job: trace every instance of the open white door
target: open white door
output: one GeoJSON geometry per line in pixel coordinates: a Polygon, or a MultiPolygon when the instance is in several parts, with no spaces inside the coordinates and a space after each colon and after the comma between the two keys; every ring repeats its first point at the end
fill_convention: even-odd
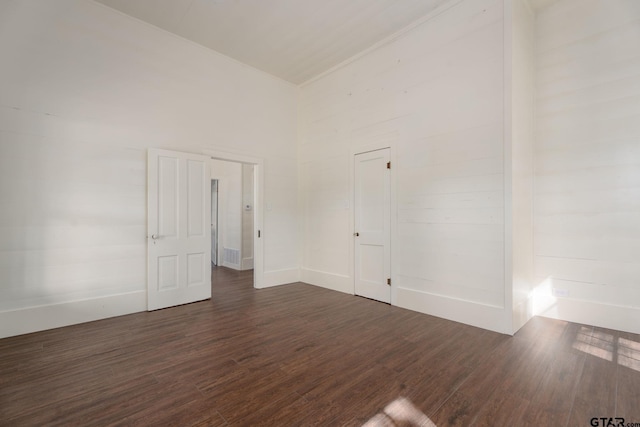
{"type": "Polygon", "coordinates": [[[211,255],[210,200],[211,196],[209,163],[210,158],[206,156],[155,149],[148,150],[148,263],[147,308],[153,310],[211,298],[211,255]]]}
{"type": "Polygon", "coordinates": [[[390,152],[388,148],[355,155],[354,174],[354,209],[355,267],[354,288],[355,294],[387,303],[391,302],[390,271],[390,162],[390,152]]]}

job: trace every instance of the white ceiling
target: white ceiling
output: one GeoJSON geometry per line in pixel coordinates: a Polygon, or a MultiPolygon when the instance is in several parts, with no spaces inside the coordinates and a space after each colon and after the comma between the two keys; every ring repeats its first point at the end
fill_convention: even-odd
{"type": "Polygon", "coordinates": [[[300,84],[318,75],[406,27],[450,0],[95,0],[101,3],[245,63],[295,84],[300,84]]]}

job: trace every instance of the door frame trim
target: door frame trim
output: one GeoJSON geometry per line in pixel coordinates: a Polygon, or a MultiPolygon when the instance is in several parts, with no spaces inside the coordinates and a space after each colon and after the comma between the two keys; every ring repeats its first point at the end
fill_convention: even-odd
{"type": "Polygon", "coordinates": [[[391,164],[390,175],[390,262],[391,288],[391,305],[397,305],[398,284],[395,276],[397,255],[396,251],[397,233],[397,162],[396,145],[395,141],[386,141],[388,142],[369,143],[361,144],[351,147],[349,151],[348,171],[349,183],[349,230],[350,234],[349,241],[349,275],[351,279],[352,287],[351,291],[355,296],[355,241],[352,235],[355,230],[355,167],[354,163],[356,155],[379,150],[389,149],[389,156],[391,164]]]}
{"type": "Polygon", "coordinates": [[[254,250],[254,280],[253,284],[256,289],[264,288],[264,230],[263,226],[264,222],[264,158],[213,149],[203,149],[202,154],[206,155],[213,159],[253,165],[254,169],[254,250]],[[258,239],[258,230],[261,230],[261,237],[258,239]]]}

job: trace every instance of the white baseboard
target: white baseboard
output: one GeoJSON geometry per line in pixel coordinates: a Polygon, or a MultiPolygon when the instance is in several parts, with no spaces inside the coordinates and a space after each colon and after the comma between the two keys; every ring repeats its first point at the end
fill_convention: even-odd
{"type": "Polygon", "coordinates": [[[263,273],[262,283],[258,284],[257,288],[264,288],[282,285],[297,282],[300,280],[300,270],[297,268],[290,269],[286,269],[273,271],[267,271],[263,273]]]}
{"type": "Polygon", "coordinates": [[[92,299],[55,304],[32,307],[22,309],[0,312],[0,338],[19,335],[82,323],[139,312],[147,310],[146,291],[134,292],[92,299]]]}
{"type": "Polygon", "coordinates": [[[554,305],[544,312],[539,314],[540,316],[582,324],[639,334],[640,334],[640,309],[632,307],[618,306],[583,300],[578,300],[567,298],[557,298],[554,305]]]}
{"type": "Polygon", "coordinates": [[[309,269],[301,269],[301,281],[306,283],[325,288],[349,294],[354,294],[354,288],[353,279],[348,276],[341,275],[309,269]]]}
{"type": "Polygon", "coordinates": [[[530,320],[535,316],[533,305],[533,296],[530,296],[518,303],[514,305],[513,312],[512,323],[513,321],[513,332],[514,334],[521,328],[530,320]]]}
{"type": "Polygon", "coordinates": [[[244,258],[242,259],[241,266],[242,270],[250,270],[254,268],[254,262],[253,257],[248,257],[250,258],[244,258]]]}
{"type": "Polygon", "coordinates": [[[223,261],[221,265],[223,267],[224,267],[236,270],[241,270],[241,265],[239,264],[235,264],[225,261],[223,261]]]}
{"type": "Polygon", "coordinates": [[[512,334],[506,321],[507,317],[504,308],[496,307],[424,292],[405,288],[398,288],[397,293],[397,306],[419,312],[481,328],[505,334],[512,334]]]}

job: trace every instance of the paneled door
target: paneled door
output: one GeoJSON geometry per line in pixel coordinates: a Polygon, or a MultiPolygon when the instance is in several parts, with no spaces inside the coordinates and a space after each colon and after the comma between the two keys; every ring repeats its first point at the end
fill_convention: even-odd
{"type": "Polygon", "coordinates": [[[354,225],[355,253],[354,288],[355,294],[387,303],[391,301],[390,271],[390,151],[388,148],[354,155],[354,175],[354,225]]]}
{"type": "Polygon", "coordinates": [[[147,307],[149,311],[211,298],[211,217],[210,158],[206,156],[155,149],[148,149],[148,262],[147,307]]]}

